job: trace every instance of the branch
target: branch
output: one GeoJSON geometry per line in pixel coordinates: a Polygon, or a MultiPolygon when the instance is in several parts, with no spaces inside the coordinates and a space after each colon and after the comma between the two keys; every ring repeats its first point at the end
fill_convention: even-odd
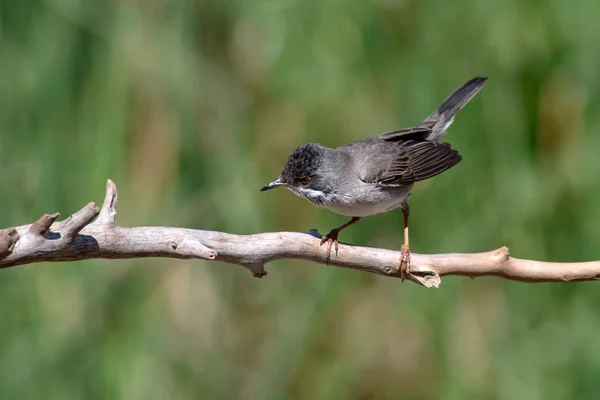
{"type": "MultiPolygon", "coordinates": [[[[39,262],[61,262],[100,258],[107,259],[120,259],[150,257],[214,260],[240,265],[249,269],[256,278],[265,276],[264,264],[277,259],[301,259],[326,264],[325,248],[320,246],[320,234],[313,230],[307,234],[290,232],[279,232],[248,235],[237,235],[219,232],[169,227],[121,227],[115,224],[117,194],[116,185],[108,179],[105,200],[101,210],[92,202],[62,222],[57,222],[58,214],[45,214],[33,224],[0,230],[0,268],[10,267],[39,262]]],[[[472,277],[493,276],[524,282],[558,282],[600,280],[600,261],[576,263],[554,263],[511,258],[507,247],[503,247],[493,251],[470,254],[440,254],[434,255],[412,254],[409,280],[427,287],[439,287],[442,276],[455,275],[472,277]]],[[[356,246],[340,243],[338,256],[333,255],[329,264],[392,277],[400,277],[399,262],[400,252],[389,250],[356,246]]]]}

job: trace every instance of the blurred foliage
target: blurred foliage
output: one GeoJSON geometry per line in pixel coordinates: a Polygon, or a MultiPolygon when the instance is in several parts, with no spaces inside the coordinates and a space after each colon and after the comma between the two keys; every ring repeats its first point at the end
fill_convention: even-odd
{"type": "MultiPolygon", "coordinates": [[[[118,222],[123,225],[170,225],[241,233],[318,228],[322,233],[346,220],[283,191],[259,193],[260,186],[276,177],[291,149],[309,141],[333,146],[420,122],[456,87],[477,74],[491,77],[486,86],[458,117],[446,138],[464,156],[463,162],[445,174],[417,185],[411,198],[411,245],[415,252],[483,252],[506,244],[517,257],[559,261],[599,260],[600,214],[600,112],[600,63],[599,1],[379,0],[370,1],[220,0],[1,0],[0,15],[0,227],[32,223],[42,212],[72,213],[91,200],[102,202],[105,178],[113,178],[119,187],[118,222]]],[[[438,291],[394,280],[297,261],[281,261],[268,264],[269,277],[258,281],[242,268],[223,264],[162,259],[32,265],[0,271],[0,398],[171,399],[595,399],[600,390],[599,285],[594,283],[525,285],[496,279],[446,278],[438,291]]],[[[402,242],[401,213],[397,211],[368,218],[342,234],[343,241],[397,249],[402,242]]]]}

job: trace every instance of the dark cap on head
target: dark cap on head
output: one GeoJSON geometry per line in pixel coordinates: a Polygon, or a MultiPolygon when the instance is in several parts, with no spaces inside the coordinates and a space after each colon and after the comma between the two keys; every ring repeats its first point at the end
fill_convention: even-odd
{"type": "Polygon", "coordinates": [[[283,182],[290,184],[294,184],[295,180],[305,176],[312,177],[317,171],[322,159],[325,150],[321,145],[312,143],[300,146],[291,153],[282,171],[281,176],[283,182]]]}
{"type": "Polygon", "coordinates": [[[318,170],[325,152],[325,148],[318,144],[311,143],[297,147],[290,155],[283,169],[279,178],[265,186],[260,191],[268,190],[282,185],[299,186],[302,180],[307,177],[312,178],[318,170]]]}

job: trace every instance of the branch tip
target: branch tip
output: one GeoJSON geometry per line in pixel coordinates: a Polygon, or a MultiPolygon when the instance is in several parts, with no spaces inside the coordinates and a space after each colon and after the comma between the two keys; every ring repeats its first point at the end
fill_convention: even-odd
{"type": "Polygon", "coordinates": [[[502,247],[493,251],[492,252],[492,258],[493,258],[501,262],[505,262],[509,260],[510,256],[509,248],[505,246],[502,246],[502,247]]]}
{"type": "Polygon", "coordinates": [[[414,271],[411,267],[411,270],[408,276],[408,279],[427,288],[439,288],[441,282],[441,278],[439,274],[435,270],[428,268],[420,268],[414,271]]]}
{"type": "Polygon", "coordinates": [[[40,217],[37,221],[30,226],[28,232],[36,236],[42,236],[46,234],[49,230],[52,225],[56,220],[59,216],[61,214],[57,212],[53,214],[45,214],[40,217]]]}
{"type": "Polygon", "coordinates": [[[438,274],[434,272],[433,274],[424,276],[416,276],[418,283],[427,288],[439,288],[439,287],[441,283],[441,279],[439,275],[438,274]]]}
{"type": "Polygon", "coordinates": [[[258,278],[262,278],[268,275],[267,271],[264,268],[264,264],[246,264],[245,267],[249,269],[253,276],[253,277],[258,278]]]}
{"type": "Polygon", "coordinates": [[[95,219],[101,211],[94,202],[90,202],[76,213],[70,216],[60,224],[59,230],[64,238],[68,240],[73,241],[81,230],[95,219]]]}
{"type": "Polygon", "coordinates": [[[105,198],[96,223],[105,224],[115,224],[116,212],[115,206],[117,201],[117,191],[116,184],[109,178],[106,185],[106,193],[105,198]]]}
{"type": "Polygon", "coordinates": [[[168,243],[168,246],[173,253],[177,253],[192,254],[196,258],[208,260],[214,260],[217,256],[217,251],[214,250],[208,247],[195,237],[188,237],[177,235],[168,243]]]}
{"type": "Polygon", "coordinates": [[[208,260],[215,260],[217,256],[217,252],[214,250],[209,248],[202,244],[200,244],[197,250],[198,258],[208,260]]]}

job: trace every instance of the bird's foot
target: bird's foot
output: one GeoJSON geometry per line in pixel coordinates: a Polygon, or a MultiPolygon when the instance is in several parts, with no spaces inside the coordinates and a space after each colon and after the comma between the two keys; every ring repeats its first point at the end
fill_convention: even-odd
{"type": "Polygon", "coordinates": [[[410,248],[408,244],[403,244],[401,248],[400,267],[400,276],[403,282],[410,274],[410,248]]]}
{"type": "Polygon", "coordinates": [[[328,266],[330,260],[331,252],[332,245],[335,245],[335,252],[337,257],[339,244],[338,239],[339,230],[335,229],[332,229],[329,233],[321,238],[320,244],[321,246],[326,242],[328,243],[326,253],[326,262],[328,266]]]}

